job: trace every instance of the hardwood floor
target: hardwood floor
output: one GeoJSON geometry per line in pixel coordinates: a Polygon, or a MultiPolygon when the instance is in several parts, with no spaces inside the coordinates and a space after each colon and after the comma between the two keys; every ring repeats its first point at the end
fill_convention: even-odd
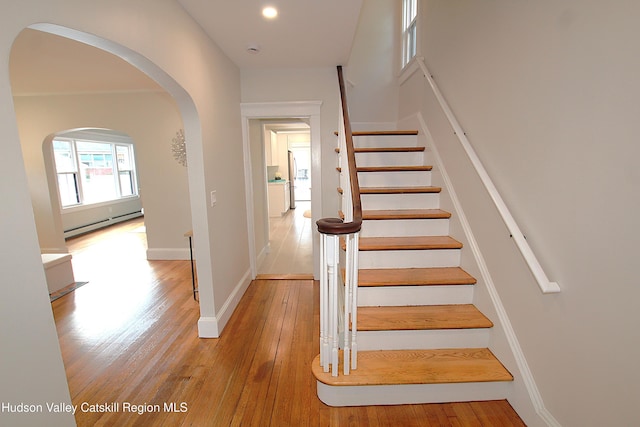
{"type": "Polygon", "coordinates": [[[86,236],[69,242],[77,267],[91,276],[88,284],[52,303],[73,404],[79,405],[75,416],[78,426],[108,425],[113,426],[338,426],[524,426],[507,401],[372,407],[332,408],[317,400],[311,364],[318,351],[318,285],[310,280],[257,280],[252,283],[219,339],[201,339],[197,337],[198,306],[191,296],[189,261],[147,261],[136,252],[133,242],[143,236],[131,236],[132,230],[116,233],[106,239],[86,236]],[[128,242],[128,250],[112,242],[128,242]],[[85,239],[95,239],[96,245],[87,245],[85,239]]]}
{"type": "Polygon", "coordinates": [[[291,209],[283,217],[269,217],[270,239],[270,251],[264,258],[258,268],[258,273],[275,277],[274,275],[313,275],[313,255],[312,232],[313,224],[311,218],[304,215],[305,211],[310,211],[310,201],[298,201],[296,209],[291,209]]]}

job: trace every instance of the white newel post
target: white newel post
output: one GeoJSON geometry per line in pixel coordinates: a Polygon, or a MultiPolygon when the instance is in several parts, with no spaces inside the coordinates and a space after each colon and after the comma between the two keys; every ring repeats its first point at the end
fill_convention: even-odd
{"type": "Polygon", "coordinates": [[[320,283],[320,323],[321,327],[320,336],[321,353],[320,354],[320,362],[325,373],[331,371],[333,376],[337,376],[339,337],[339,297],[338,299],[339,287],[338,275],[339,267],[339,254],[338,250],[339,236],[335,235],[323,234],[321,241],[321,247],[322,259],[320,283]]]}

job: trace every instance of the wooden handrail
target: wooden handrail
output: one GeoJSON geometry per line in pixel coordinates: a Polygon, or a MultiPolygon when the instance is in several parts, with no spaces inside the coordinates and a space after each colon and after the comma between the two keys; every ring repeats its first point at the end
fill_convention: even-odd
{"type": "Polygon", "coordinates": [[[348,169],[350,177],[350,182],[353,211],[353,220],[350,222],[345,222],[338,218],[323,218],[317,221],[318,231],[323,234],[331,234],[335,235],[346,234],[351,234],[360,231],[362,223],[362,212],[360,190],[355,159],[355,151],[353,141],[353,135],[349,117],[347,99],[342,66],[338,66],[337,69],[340,92],[346,142],[348,165],[348,169]]]}

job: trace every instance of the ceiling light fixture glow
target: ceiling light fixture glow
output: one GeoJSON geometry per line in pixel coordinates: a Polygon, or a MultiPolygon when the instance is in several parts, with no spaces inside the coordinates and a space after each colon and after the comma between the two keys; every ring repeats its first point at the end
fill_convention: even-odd
{"type": "Polygon", "coordinates": [[[277,17],[278,13],[278,12],[276,8],[271,6],[268,6],[263,8],[262,13],[263,16],[268,19],[273,19],[277,17]]]}

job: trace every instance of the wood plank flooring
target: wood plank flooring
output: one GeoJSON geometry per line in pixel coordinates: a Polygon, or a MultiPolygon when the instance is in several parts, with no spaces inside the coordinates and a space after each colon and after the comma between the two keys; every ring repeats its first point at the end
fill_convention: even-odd
{"type": "Polygon", "coordinates": [[[310,217],[304,215],[305,211],[310,211],[311,203],[307,201],[297,201],[297,208],[289,210],[284,216],[269,218],[270,238],[270,252],[266,254],[258,268],[258,273],[262,275],[284,275],[299,274],[313,275],[313,251],[312,234],[314,225],[310,217]]]}
{"type": "Polygon", "coordinates": [[[310,280],[259,280],[252,283],[219,339],[201,339],[197,337],[198,306],[191,294],[189,261],[147,261],[138,257],[117,269],[122,258],[106,252],[107,248],[117,248],[117,244],[103,244],[103,251],[85,249],[85,257],[73,255],[84,272],[93,271],[90,283],[52,303],[73,404],[102,405],[118,404],[117,410],[93,412],[78,409],[76,419],[78,426],[347,426],[524,426],[507,401],[372,407],[335,408],[326,406],[317,399],[315,379],[311,371],[312,360],[317,354],[319,321],[318,284],[310,280]],[[174,404],[175,412],[165,410],[164,404],[174,404]],[[91,262],[87,250],[100,257],[91,262]],[[124,404],[142,405],[125,410],[124,404]]]}

